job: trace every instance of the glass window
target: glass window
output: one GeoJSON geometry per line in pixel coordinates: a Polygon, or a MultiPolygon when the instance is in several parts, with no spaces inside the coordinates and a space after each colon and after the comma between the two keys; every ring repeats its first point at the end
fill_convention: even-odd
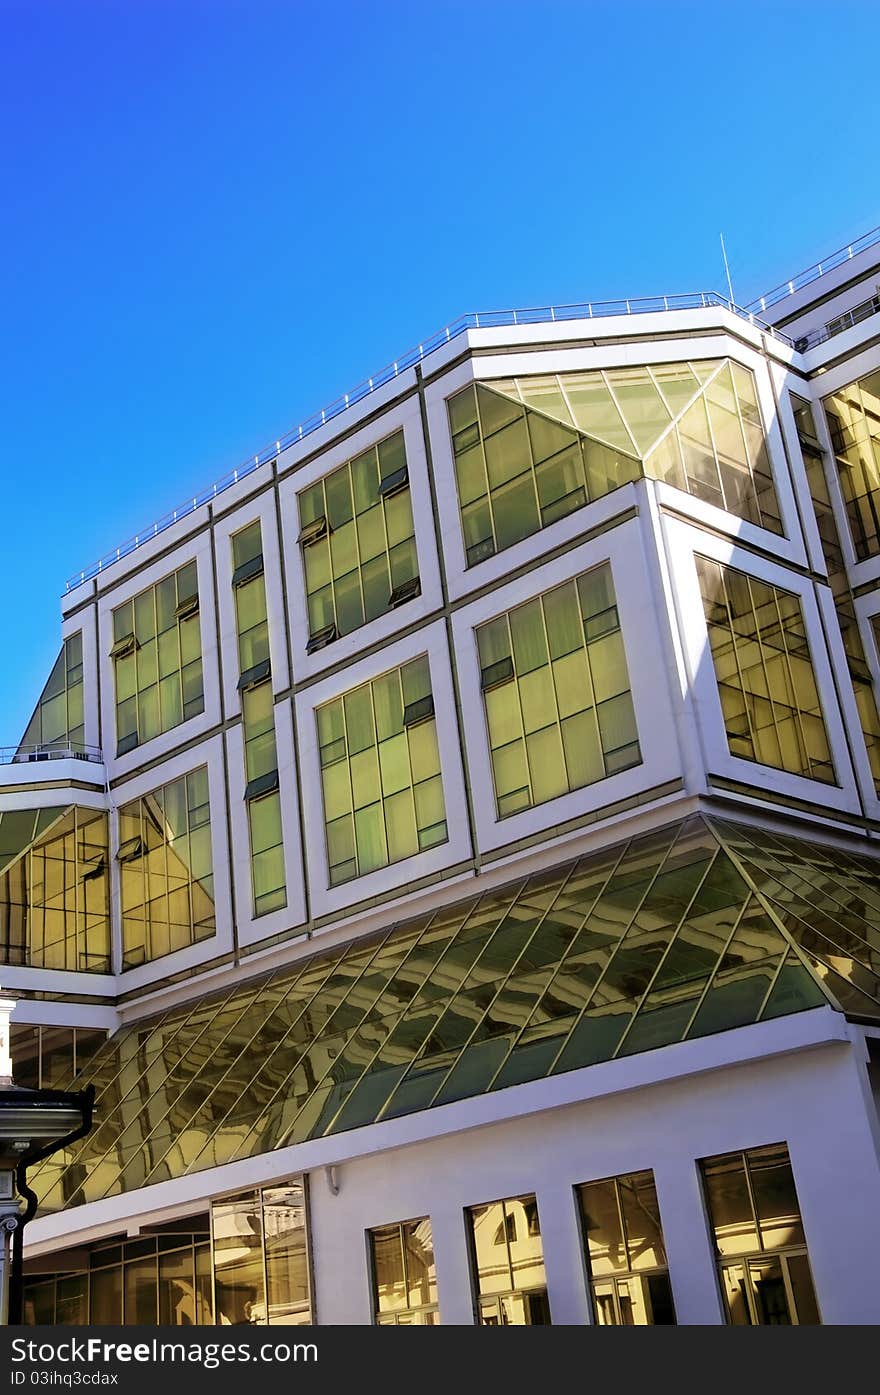
{"type": "Polygon", "coordinates": [[[823,401],[854,546],[857,558],[861,560],[880,554],[880,369],[842,388],[823,401]]]}
{"type": "Polygon", "coordinates": [[[240,674],[248,674],[259,665],[269,665],[269,649],[267,610],[263,563],[261,529],[260,521],[256,520],[231,538],[233,566],[233,583],[236,613],[240,674]]]}
{"type": "Polygon", "coordinates": [[[211,1228],[217,1316],[218,1324],[303,1325],[312,1322],[308,1252],[307,1209],[304,1180],[300,1178],[285,1185],[253,1190],[211,1203],[211,1228]]]}
{"type": "Polygon", "coordinates": [[[32,747],[62,747],[78,752],[84,751],[85,730],[84,725],[82,636],[77,633],[65,640],[33,715],[22,738],[20,754],[32,747]]]}
{"type": "Polygon", "coordinates": [[[732,1325],[799,1325],[820,1323],[792,1170],[786,1145],[780,1144],[702,1160],[701,1169],[728,1321],[732,1325]]]}
{"type": "Polygon", "coordinates": [[[202,767],[142,797],[119,807],[119,850],[124,970],[148,962],[215,934],[214,896],[207,766],[202,767]]]}
{"type": "Polygon", "coordinates": [[[825,783],[835,783],[835,774],[799,596],[706,558],[696,557],[696,563],[730,754],[825,783]]]}
{"type": "Polygon", "coordinates": [[[551,1320],[544,1267],[542,1243],[536,1197],[528,1195],[471,1208],[466,1212],[472,1251],[473,1271],[476,1284],[479,1325],[549,1325],[551,1320]]]}
{"type": "Polygon", "coordinates": [[[826,477],[822,449],[818,440],[811,404],[791,393],[791,402],[832,595],[834,601],[865,744],[876,792],[880,795],[880,720],[872,677],[863,645],[841,544],[826,477]]]}
{"type": "Polygon", "coordinates": [[[0,961],[63,970],[105,973],[110,972],[110,938],[108,814],[80,807],[75,808],[9,812],[0,815],[0,942],[0,961]]]}
{"type": "Polygon", "coordinates": [[[577,1188],[577,1193],[595,1322],[599,1325],[668,1325],[676,1323],[653,1173],[645,1171],[582,1185],[577,1188]]]}
{"type": "Polygon", "coordinates": [[[377,1228],[368,1233],[371,1257],[375,1322],[379,1325],[438,1325],[437,1293],[431,1222],[427,1217],[418,1220],[377,1228]]]}
{"type": "Polygon", "coordinates": [[[725,361],[641,367],[520,378],[473,385],[449,398],[448,408],[467,562],[471,566],[643,474],[660,479],[774,532],[783,532],[753,374],[739,365],[725,361]]]}
{"type": "Polygon", "coordinates": [[[448,835],[428,660],[425,655],[351,691],[315,710],[321,766],[330,885],[335,885],[447,841],[448,835]]]}
{"type": "Polygon", "coordinates": [[[271,679],[266,598],[263,571],[261,527],[259,519],[232,537],[233,581],[237,617],[247,810],[251,857],[252,906],[255,917],[285,907],[287,903],[273,695],[271,679]]]}
{"type": "Polygon", "coordinates": [[[479,627],[476,631],[497,809],[501,818],[641,763],[637,729],[610,567],[605,564],[479,627]]]}
{"type": "Polygon", "coordinates": [[[116,699],[117,756],[203,712],[204,706],[197,572],[195,560],[113,610],[113,644],[110,655],[114,662],[116,699]]]}
{"type": "Polygon", "coordinates": [[[311,648],[354,630],[419,593],[419,578],[404,437],[402,429],[313,484],[298,496],[311,648]]]}
{"type": "Polygon", "coordinates": [[[62,1252],[56,1256],[61,1273],[24,1278],[24,1325],[156,1325],[186,1326],[214,1324],[210,1277],[210,1248],[206,1226],[202,1230],[200,1217],[190,1217],[128,1241],[101,1242],[89,1248],[83,1272],[68,1272],[83,1265],[83,1251],[79,1248],[70,1258],[62,1252]]]}
{"type": "Polygon", "coordinates": [[[563,394],[550,383],[550,395],[542,393],[543,379],[532,395],[518,383],[469,386],[447,401],[467,563],[473,566],[625,483],[640,477],[640,464],[627,433],[622,449],[586,434],[573,424],[563,394]]]}
{"type": "Polygon", "coordinates": [[[92,1057],[107,1037],[107,1032],[100,1029],[29,1025],[12,1023],[10,1030],[11,1053],[14,1064],[15,1081],[18,1086],[33,1089],[68,1089],[75,1076],[87,1067],[92,1057]]]}

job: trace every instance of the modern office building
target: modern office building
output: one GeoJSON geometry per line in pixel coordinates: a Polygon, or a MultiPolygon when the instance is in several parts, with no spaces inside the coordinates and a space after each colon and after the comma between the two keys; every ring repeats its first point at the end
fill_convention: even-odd
{"type": "Polygon", "coordinates": [[[14,1055],[18,1084],[97,1088],[93,1133],[33,1171],[42,1211],[27,1229],[28,1322],[500,1324],[877,1323],[880,1313],[880,229],[742,310],[713,293],[465,317],[68,582],[62,605],[62,649],[22,740],[0,770],[0,918],[4,988],[15,994],[14,1055]]]}

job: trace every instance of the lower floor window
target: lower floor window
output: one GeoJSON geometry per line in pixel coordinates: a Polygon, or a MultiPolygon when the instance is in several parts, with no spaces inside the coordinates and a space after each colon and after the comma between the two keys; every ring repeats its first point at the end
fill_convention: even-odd
{"type": "Polygon", "coordinates": [[[722,1288],[729,1323],[733,1325],[769,1325],[816,1324],[820,1323],[806,1252],[757,1258],[741,1263],[728,1264],[721,1267],[722,1288]]]}
{"type": "Polygon", "coordinates": [[[786,1144],[782,1143],[702,1160],[701,1167],[728,1323],[732,1325],[800,1325],[821,1323],[813,1285],[794,1178],[786,1144]]]}
{"type": "Polygon", "coordinates": [[[430,1219],[423,1218],[371,1230],[369,1236],[375,1321],[377,1325],[435,1325],[439,1324],[435,1263],[430,1219]]]}
{"type": "Polygon", "coordinates": [[[252,1189],[211,1203],[211,1227],[217,1324],[300,1325],[312,1323],[305,1181],[299,1178],[285,1185],[252,1189]]]}
{"type": "Polygon", "coordinates": [[[536,1199],[533,1194],[472,1207],[467,1213],[477,1300],[478,1325],[549,1325],[551,1321],[545,1274],[541,1233],[536,1199]]]}
{"type": "Polygon", "coordinates": [[[214,1322],[210,1245],[206,1217],[189,1217],[185,1221],[156,1229],[156,1233],[96,1244],[84,1255],[82,1250],[75,1252],[78,1271],[25,1278],[23,1316],[25,1325],[74,1326],[97,1325],[210,1325],[214,1322]]]}

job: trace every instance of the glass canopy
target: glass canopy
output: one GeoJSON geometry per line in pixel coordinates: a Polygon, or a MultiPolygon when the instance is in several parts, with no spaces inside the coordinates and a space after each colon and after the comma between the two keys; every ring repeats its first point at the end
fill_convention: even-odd
{"type": "Polygon", "coordinates": [[[44,1163],[33,1175],[45,1210],[76,1205],[304,1141],[593,1064],[828,1004],[838,1010],[880,1021],[880,861],[796,838],[696,816],[387,929],[379,936],[340,948],[122,1029],[101,1048],[77,1081],[96,1085],[96,1127],[88,1137],[44,1163]]]}

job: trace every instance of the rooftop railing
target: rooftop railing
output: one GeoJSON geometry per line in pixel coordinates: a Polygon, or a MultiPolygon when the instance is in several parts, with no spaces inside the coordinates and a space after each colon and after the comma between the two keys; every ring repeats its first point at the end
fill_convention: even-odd
{"type": "Polygon", "coordinates": [[[76,743],[47,745],[21,745],[0,747],[0,765],[63,760],[80,760],[99,764],[104,762],[101,749],[76,743]]]}
{"type": "Polygon", "coordinates": [[[282,451],[303,440],[428,356],[471,329],[507,327],[715,307],[726,309],[789,345],[792,341],[750,309],[741,307],[714,291],[654,297],[645,297],[544,307],[467,313],[413,348],[257,453],[107,554],[89,567],[74,574],[67,580],[64,591],[68,593],[102,572],[253,473],[258,467],[277,458],[282,451]]]}
{"type": "Polygon", "coordinates": [[[880,227],[877,227],[858,239],[830,255],[790,280],[784,282],[772,290],[750,302],[745,308],[747,312],[762,314],[768,309],[853,258],[856,254],[869,248],[880,242],[880,227]]]}
{"type": "Polygon", "coordinates": [[[796,340],[794,346],[798,351],[802,352],[830,339],[880,312],[880,295],[875,295],[842,313],[819,328],[796,340]]]}

